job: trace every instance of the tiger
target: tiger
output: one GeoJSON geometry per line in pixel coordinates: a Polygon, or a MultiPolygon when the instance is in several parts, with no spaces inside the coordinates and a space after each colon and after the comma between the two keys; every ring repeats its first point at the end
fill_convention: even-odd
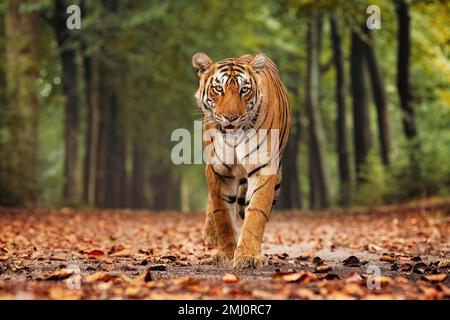
{"type": "Polygon", "coordinates": [[[216,161],[208,161],[205,167],[205,174],[209,190],[203,237],[206,244],[217,249],[213,257],[214,262],[224,267],[240,269],[249,268],[259,269],[267,265],[267,257],[261,253],[261,245],[265,227],[274,206],[279,196],[282,176],[281,159],[289,137],[291,126],[291,110],[286,89],[276,65],[265,53],[249,54],[213,62],[205,52],[195,52],[192,57],[192,64],[199,76],[199,86],[194,96],[197,104],[204,114],[203,125],[204,132],[215,132],[204,139],[205,149],[209,149],[208,158],[216,161]],[[223,155],[220,142],[233,152],[232,162],[224,161],[219,155],[223,155]],[[239,237],[236,226],[237,212],[244,219],[239,237]],[[256,153],[256,161],[242,161],[254,156],[256,153]],[[269,144],[269,151],[261,146],[269,144]],[[269,130],[277,135],[268,134],[269,130]],[[264,152],[263,158],[258,156],[264,152]],[[246,147],[239,149],[242,144],[246,147]]]}

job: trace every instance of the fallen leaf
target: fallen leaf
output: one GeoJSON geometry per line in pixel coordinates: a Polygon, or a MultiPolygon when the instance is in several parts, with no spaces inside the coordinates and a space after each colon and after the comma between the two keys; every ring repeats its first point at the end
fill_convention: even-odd
{"type": "Polygon", "coordinates": [[[412,264],[406,263],[405,264],[401,264],[399,267],[399,271],[404,272],[408,272],[412,270],[413,266],[412,264]]]}
{"type": "Polygon", "coordinates": [[[390,268],[391,271],[396,271],[400,268],[399,267],[397,263],[393,263],[390,268]]]}
{"type": "Polygon", "coordinates": [[[133,253],[129,250],[126,249],[110,254],[110,257],[129,257],[133,255],[133,253]]]}
{"type": "Polygon", "coordinates": [[[344,260],[343,262],[345,266],[350,267],[360,267],[360,260],[355,256],[351,256],[344,260]]]}
{"type": "Polygon", "coordinates": [[[81,298],[81,294],[82,294],[81,290],[77,290],[57,288],[51,288],[48,293],[50,299],[57,300],[77,300],[81,298]]]}
{"type": "Polygon", "coordinates": [[[182,285],[189,286],[198,284],[200,281],[201,280],[190,277],[182,277],[180,278],[174,279],[173,282],[176,285],[182,285]]]}
{"type": "Polygon", "coordinates": [[[393,282],[392,278],[385,276],[379,276],[371,275],[367,275],[366,277],[367,281],[373,284],[377,284],[378,283],[381,285],[385,285],[389,284],[393,282]]]}
{"type": "Polygon", "coordinates": [[[312,300],[316,298],[316,296],[312,290],[304,288],[301,288],[296,291],[297,296],[301,299],[312,300]]]}
{"type": "Polygon", "coordinates": [[[324,273],[332,270],[332,266],[331,265],[323,264],[324,265],[319,265],[315,267],[314,272],[317,273],[324,273]]]}
{"type": "Polygon", "coordinates": [[[162,256],[161,259],[166,259],[172,261],[172,262],[176,260],[178,258],[174,255],[164,255],[166,256],[162,256]]]}
{"type": "Polygon", "coordinates": [[[395,256],[392,254],[384,254],[380,257],[380,261],[389,262],[395,262],[395,256]]]}
{"type": "Polygon", "coordinates": [[[125,246],[122,244],[116,244],[118,245],[113,245],[108,253],[108,254],[112,255],[111,254],[121,251],[125,249],[125,246]]]}
{"type": "Polygon", "coordinates": [[[423,274],[427,268],[427,265],[424,263],[420,262],[416,264],[415,264],[412,269],[414,273],[423,274]]]}
{"type": "Polygon", "coordinates": [[[356,283],[348,283],[350,284],[346,284],[343,289],[344,292],[350,295],[362,296],[364,293],[363,289],[356,283]]]}
{"type": "Polygon", "coordinates": [[[450,266],[450,260],[446,259],[442,259],[444,260],[439,261],[438,266],[438,268],[449,268],[450,266]]]}
{"type": "Polygon", "coordinates": [[[281,253],[283,254],[277,254],[277,257],[282,260],[284,260],[290,256],[286,253],[281,253]]]}
{"type": "Polygon", "coordinates": [[[443,282],[447,277],[447,275],[445,274],[437,274],[433,275],[425,275],[421,278],[423,278],[428,281],[434,283],[443,282]]]}
{"type": "Polygon", "coordinates": [[[67,278],[74,274],[74,270],[65,268],[61,269],[56,270],[45,278],[45,280],[62,280],[67,278]]]}
{"type": "Polygon", "coordinates": [[[323,263],[324,261],[323,259],[317,256],[315,258],[314,256],[313,262],[314,264],[319,265],[323,263]]]}
{"type": "Polygon", "coordinates": [[[101,250],[95,249],[88,251],[87,253],[89,257],[96,257],[101,256],[106,254],[101,250]]]}
{"type": "Polygon", "coordinates": [[[143,259],[140,263],[140,265],[144,265],[142,266],[148,265],[148,259],[143,259]]]}
{"type": "Polygon", "coordinates": [[[226,274],[222,277],[223,281],[223,282],[228,283],[235,283],[239,281],[239,277],[237,275],[228,273],[226,274]]]}
{"type": "Polygon", "coordinates": [[[98,272],[85,276],[83,280],[88,283],[99,281],[106,282],[114,280],[119,278],[119,276],[117,275],[99,272],[98,272]]]}
{"type": "Polygon", "coordinates": [[[160,264],[156,265],[153,265],[149,267],[148,266],[148,270],[153,271],[166,271],[167,268],[166,265],[160,264]]]}
{"type": "Polygon", "coordinates": [[[341,279],[337,274],[331,273],[329,273],[324,277],[321,279],[332,280],[339,280],[341,279]]]}
{"type": "Polygon", "coordinates": [[[382,250],[383,250],[383,248],[377,245],[373,244],[369,244],[368,247],[368,251],[371,253],[376,253],[382,250]]]}
{"type": "Polygon", "coordinates": [[[268,291],[256,289],[255,289],[251,291],[252,296],[256,299],[273,300],[282,300],[287,298],[282,295],[268,291]]]}
{"type": "Polygon", "coordinates": [[[344,279],[346,283],[359,282],[361,282],[363,279],[361,275],[355,272],[354,271],[351,275],[344,279]]]}
{"type": "Polygon", "coordinates": [[[145,274],[143,280],[145,281],[143,282],[148,282],[153,281],[153,279],[152,274],[150,270],[147,270],[145,274]]]}
{"type": "Polygon", "coordinates": [[[306,284],[312,281],[314,281],[318,279],[315,275],[308,272],[301,272],[299,273],[278,273],[274,274],[273,279],[277,280],[281,280],[285,282],[295,283],[300,282],[306,284]]]}

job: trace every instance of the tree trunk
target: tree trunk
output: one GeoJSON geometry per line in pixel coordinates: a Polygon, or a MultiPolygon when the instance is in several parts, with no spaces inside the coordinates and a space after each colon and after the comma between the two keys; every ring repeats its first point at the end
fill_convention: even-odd
{"type": "MultiPolygon", "coordinates": [[[[108,46],[103,46],[102,51],[105,57],[99,62],[99,140],[96,181],[96,202],[98,206],[105,208],[117,208],[125,206],[126,194],[125,190],[126,186],[126,175],[125,168],[126,150],[121,121],[121,107],[117,92],[117,86],[114,79],[118,76],[114,69],[109,66],[107,62],[115,57],[108,50],[108,46]]],[[[110,14],[116,14],[119,9],[117,0],[108,0],[102,2],[103,10],[110,14]]]]}
{"type": "Polygon", "coordinates": [[[64,173],[63,197],[67,203],[73,203],[79,200],[77,193],[78,188],[77,185],[78,180],[76,176],[77,171],[78,149],[79,119],[79,96],[77,84],[76,43],[71,31],[67,29],[66,24],[67,15],[66,14],[66,9],[68,5],[64,0],[55,0],[55,13],[53,26],[57,41],[62,68],[62,89],[66,98],[64,126],[65,138],[65,150],[64,173]]]}
{"type": "Polygon", "coordinates": [[[144,190],[144,186],[146,179],[145,165],[146,161],[146,154],[142,147],[138,142],[133,145],[132,160],[132,167],[130,187],[129,190],[130,192],[128,197],[129,201],[127,207],[138,209],[147,207],[147,203],[145,197],[144,190]]]}
{"type": "Polygon", "coordinates": [[[106,186],[106,207],[111,208],[120,208],[125,206],[125,197],[124,199],[126,183],[125,162],[126,147],[120,121],[120,108],[118,99],[116,93],[111,93],[109,97],[109,125],[107,130],[109,136],[108,140],[107,155],[106,186]]]}
{"type": "Polygon", "coordinates": [[[410,140],[416,139],[417,134],[415,122],[415,113],[411,103],[411,97],[409,80],[410,72],[410,20],[408,4],[405,0],[396,0],[396,10],[398,18],[398,48],[397,71],[397,85],[400,98],[400,103],[403,113],[403,126],[406,137],[410,140]]]}
{"type": "Polygon", "coordinates": [[[300,131],[299,114],[298,110],[294,110],[292,114],[292,129],[282,162],[283,170],[283,178],[280,193],[279,209],[296,209],[301,208],[301,196],[299,178],[299,174],[297,166],[299,150],[300,136],[300,131]]]}
{"type": "Polygon", "coordinates": [[[328,207],[330,203],[329,183],[326,165],[326,147],[325,149],[326,140],[320,113],[319,99],[320,89],[319,83],[320,67],[320,37],[321,23],[317,13],[313,13],[308,24],[307,40],[308,46],[308,63],[306,87],[307,111],[309,122],[310,183],[311,201],[310,205],[314,209],[320,209],[328,207]]]}
{"type": "Polygon", "coordinates": [[[95,199],[95,175],[97,168],[97,156],[99,133],[99,123],[98,88],[97,84],[98,78],[98,70],[92,57],[84,57],[84,64],[87,109],[86,118],[87,127],[86,131],[85,152],[83,178],[83,199],[86,204],[90,205],[94,205],[95,199]]]}
{"type": "Polygon", "coordinates": [[[354,147],[355,152],[356,172],[357,180],[359,183],[364,182],[364,178],[361,175],[361,170],[367,159],[371,146],[370,125],[365,73],[364,44],[359,35],[354,30],[352,33],[351,60],[351,69],[353,108],[354,147]]]}
{"type": "Polygon", "coordinates": [[[388,108],[388,103],[383,76],[381,72],[373,46],[373,40],[371,36],[372,33],[369,29],[365,28],[365,32],[368,37],[369,43],[365,43],[366,55],[367,63],[371,80],[374,101],[376,106],[377,114],[377,121],[380,145],[380,150],[382,162],[385,166],[389,165],[390,160],[391,138],[390,120],[388,108]]]}
{"type": "Polygon", "coordinates": [[[345,205],[349,204],[350,198],[350,176],[349,159],[347,141],[347,125],[345,99],[345,84],[344,59],[342,49],[341,38],[335,18],[330,18],[331,30],[331,36],[333,51],[333,59],[336,70],[336,93],[337,116],[336,120],[337,142],[337,147],[338,161],[340,184],[341,184],[339,200],[340,204],[345,205]]]}
{"type": "Polygon", "coordinates": [[[99,124],[97,159],[95,178],[95,203],[97,207],[107,207],[107,181],[108,159],[109,132],[110,120],[109,96],[108,85],[106,78],[107,70],[102,60],[99,64],[99,124]]]}
{"type": "Polygon", "coordinates": [[[0,178],[0,203],[12,205],[27,205],[35,203],[37,198],[36,160],[37,156],[37,115],[38,103],[36,82],[38,77],[38,67],[39,37],[40,33],[39,18],[35,12],[23,12],[21,6],[36,4],[33,0],[22,1],[16,0],[10,0],[6,2],[5,11],[6,64],[6,87],[7,107],[4,111],[6,130],[6,137],[4,143],[5,150],[2,150],[2,154],[0,178]]]}

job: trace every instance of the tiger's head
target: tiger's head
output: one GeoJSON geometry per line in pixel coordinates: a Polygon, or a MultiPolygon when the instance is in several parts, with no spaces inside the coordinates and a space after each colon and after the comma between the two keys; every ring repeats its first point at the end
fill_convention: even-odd
{"type": "Polygon", "coordinates": [[[245,130],[253,127],[257,118],[262,99],[262,90],[259,72],[264,68],[268,58],[264,53],[257,54],[251,59],[231,58],[222,60],[215,63],[204,53],[198,52],[193,54],[192,63],[199,76],[199,87],[195,95],[198,105],[203,111],[208,121],[213,121],[216,127],[222,131],[234,130],[241,129],[245,130]]]}

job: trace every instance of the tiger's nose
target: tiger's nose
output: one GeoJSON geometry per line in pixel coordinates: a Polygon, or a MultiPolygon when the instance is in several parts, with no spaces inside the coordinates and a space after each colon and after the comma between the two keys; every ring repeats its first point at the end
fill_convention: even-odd
{"type": "Polygon", "coordinates": [[[228,114],[224,115],[224,118],[228,120],[229,122],[233,122],[235,120],[240,116],[232,114],[231,114],[228,114]]]}

